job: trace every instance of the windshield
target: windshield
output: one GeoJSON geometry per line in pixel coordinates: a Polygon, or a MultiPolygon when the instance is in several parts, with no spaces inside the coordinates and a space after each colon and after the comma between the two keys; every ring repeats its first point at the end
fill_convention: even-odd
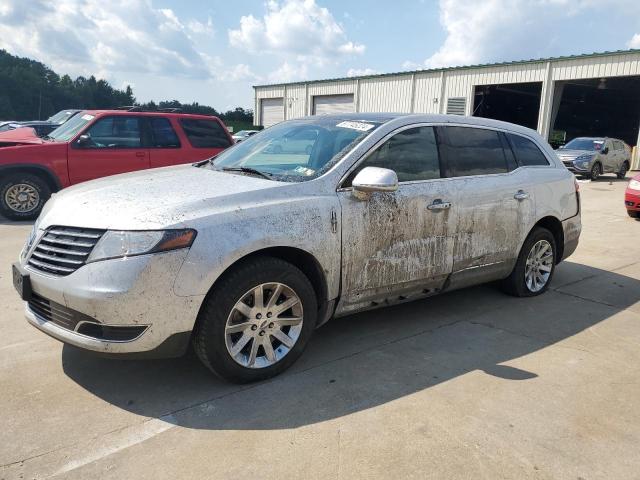
{"type": "Polygon", "coordinates": [[[341,158],[358,142],[377,128],[379,123],[360,121],[345,121],[331,117],[324,118],[320,117],[311,120],[293,120],[278,124],[250,137],[219,155],[213,162],[213,168],[217,169],[250,168],[280,181],[304,181],[318,176],[328,169],[337,159],[341,158]]]}
{"type": "Polygon", "coordinates": [[[51,122],[52,123],[57,123],[61,124],[64,123],[72,116],[76,113],[76,111],[70,110],[64,110],[57,113],[50,117],[47,121],[51,122]]]}
{"type": "Polygon", "coordinates": [[[71,118],[71,119],[54,130],[48,135],[48,138],[57,141],[62,142],[67,141],[74,137],[84,126],[92,120],[96,116],[86,113],[81,113],[71,118]]]}
{"type": "Polygon", "coordinates": [[[597,140],[585,138],[576,138],[567,143],[564,147],[564,149],[584,150],[591,151],[599,151],[603,148],[604,142],[603,140],[597,140]]]}

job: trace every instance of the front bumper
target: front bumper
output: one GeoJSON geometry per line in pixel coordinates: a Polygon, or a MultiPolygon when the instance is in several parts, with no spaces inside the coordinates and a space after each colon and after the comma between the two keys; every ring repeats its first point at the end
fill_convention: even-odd
{"type": "Polygon", "coordinates": [[[571,172],[575,174],[585,174],[589,173],[591,168],[590,165],[585,168],[583,168],[577,165],[570,161],[565,162],[563,161],[564,166],[571,172]]]}
{"type": "Polygon", "coordinates": [[[627,210],[634,211],[640,211],[640,191],[636,194],[628,190],[625,194],[625,205],[627,210]]]}
{"type": "Polygon", "coordinates": [[[51,302],[51,308],[56,308],[64,314],[77,316],[81,321],[68,324],[53,321],[34,303],[25,302],[25,315],[30,324],[47,334],[63,342],[85,349],[106,354],[128,354],[132,356],[173,356],[184,353],[204,295],[192,296],[179,296],[174,293],[174,281],[181,266],[188,253],[186,249],[156,254],[144,255],[122,259],[115,259],[86,264],[71,274],[63,277],[45,274],[22,265],[22,269],[29,274],[32,290],[36,298],[51,302]],[[128,328],[137,330],[137,334],[123,337],[104,335],[103,331],[120,332],[128,328]],[[93,321],[99,326],[100,334],[96,334],[96,328],[82,328],[93,321]]]}

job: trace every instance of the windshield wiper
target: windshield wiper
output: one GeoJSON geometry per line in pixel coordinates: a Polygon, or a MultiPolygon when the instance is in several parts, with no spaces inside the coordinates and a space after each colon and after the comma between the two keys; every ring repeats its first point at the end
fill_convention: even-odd
{"type": "Polygon", "coordinates": [[[256,169],[250,167],[246,167],[223,167],[221,171],[239,172],[257,175],[270,180],[272,175],[268,173],[260,171],[256,169]]]}

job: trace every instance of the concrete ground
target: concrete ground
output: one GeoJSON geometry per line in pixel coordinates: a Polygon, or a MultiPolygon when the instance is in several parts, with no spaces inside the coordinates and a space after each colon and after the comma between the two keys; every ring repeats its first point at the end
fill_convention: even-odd
{"type": "Polygon", "coordinates": [[[581,183],[584,209],[582,241],[576,254],[558,267],[550,292],[533,299],[510,298],[491,286],[471,288],[422,301],[336,320],[318,331],[300,361],[284,375],[262,384],[239,386],[224,383],[211,376],[193,357],[163,361],[118,361],[102,359],[65,346],[30,327],[23,318],[22,305],[12,288],[10,268],[31,226],[6,222],[0,224],[0,427],[0,479],[35,478],[111,479],[210,478],[251,479],[410,478],[625,479],[640,478],[640,224],[627,217],[623,207],[624,181],[604,178],[594,183],[581,183]]]}

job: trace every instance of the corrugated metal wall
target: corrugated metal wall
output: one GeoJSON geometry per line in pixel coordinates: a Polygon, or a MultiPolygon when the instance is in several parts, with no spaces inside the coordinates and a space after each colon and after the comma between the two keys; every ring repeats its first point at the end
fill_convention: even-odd
{"type": "MultiPolygon", "coordinates": [[[[550,105],[553,94],[553,81],[586,78],[594,78],[629,75],[640,75],[640,52],[558,60],[540,61],[525,63],[423,72],[410,72],[387,76],[355,78],[342,80],[259,87],[255,88],[256,106],[261,98],[285,97],[286,119],[296,118],[310,114],[314,95],[354,94],[355,110],[362,112],[382,111],[387,112],[444,113],[448,97],[466,97],[466,115],[472,114],[474,87],[478,85],[513,83],[543,82],[540,114],[539,131],[545,135],[549,116],[550,105]]],[[[260,120],[257,115],[254,120],[259,125],[260,120]]]]}

